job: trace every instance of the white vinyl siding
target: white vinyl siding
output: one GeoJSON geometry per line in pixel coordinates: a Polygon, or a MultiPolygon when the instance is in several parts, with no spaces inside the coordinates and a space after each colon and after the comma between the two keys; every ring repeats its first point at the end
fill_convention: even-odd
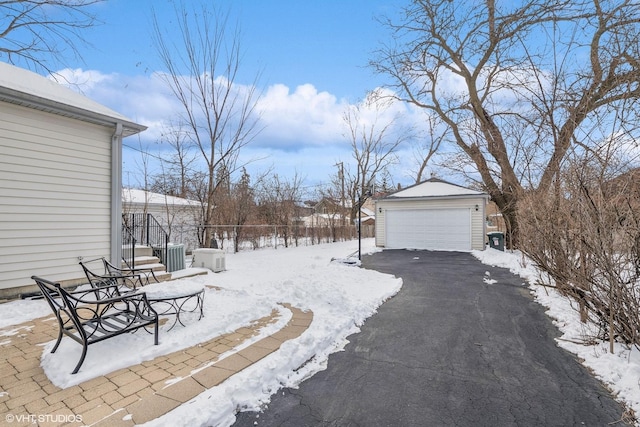
{"type": "Polygon", "coordinates": [[[0,102],[0,225],[0,290],[34,284],[29,276],[36,274],[55,281],[69,280],[83,277],[78,263],[78,257],[106,256],[110,253],[111,203],[111,145],[112,129],[14,105],[0,102]]]}
{"type": "MultiPolygon", "coordinates": [[[[458,197],[425,199],[381,199],[376,202],[376,246],[381,247],[390,247],[388,242],[389,234],[386,228],[387,222],[386,215],[393,211],[414,211],[439,212],[445,216],[452,210],[463,209],[470,213],[470,224],[464,228],[470,233],[471,249],[478,250],[483,250],[485,246],[484,208],[486,201],[486,197],[479,197],[458,197]],[[478,210],[475,209],[477,204],[478,210]]],[[[439,249],[450,249],[452,244],[448,243],[439,249]]],[[[455,233],[460,231],[451,230],[447,233],[455,233]]],[[[460,236],[453,239],[460,241],[460,236]]],[[[469,248],[465,249],[460,248],[459,250],[469,250],[469,248]]],[[[393,240],[389,243],[394,244],[393,240]]]]}

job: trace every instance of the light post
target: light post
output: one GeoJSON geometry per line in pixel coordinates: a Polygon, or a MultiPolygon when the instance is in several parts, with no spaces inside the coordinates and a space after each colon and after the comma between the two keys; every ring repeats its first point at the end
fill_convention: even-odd
{"type": "Polygon", "coordinates": [[[361,210],[363,202],[362,196],[363,197],[364,196],[364,198],[365,202],[367,198],[371,196],[371,191],[367,190],[364,195],[360,195],[359,193],[358,198],[358,222],[357,226],[358,234],[358,259],[360,262],[361,258],[361,210]]]}

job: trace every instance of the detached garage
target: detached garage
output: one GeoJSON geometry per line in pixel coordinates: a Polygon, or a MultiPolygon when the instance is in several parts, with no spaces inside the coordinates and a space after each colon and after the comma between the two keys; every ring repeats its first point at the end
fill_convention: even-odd
{"type": "Polygon", "coordinates": [[[432,178],[421,183],[396,192],[376,201],[376,246],[394,249],[418,249],[468,251],[473,249],[480,250],[485,249],[485,206],[489,198],[488,194],[463,187],[436,178],[432,178]]]}

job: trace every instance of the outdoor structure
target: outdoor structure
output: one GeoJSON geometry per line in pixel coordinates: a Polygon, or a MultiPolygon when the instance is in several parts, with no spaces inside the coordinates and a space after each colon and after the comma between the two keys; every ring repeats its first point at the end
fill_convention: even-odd
{"type": "Polygon", "coordinates": [[[363,226],[371,226],[375,225],[376,218],[375,216],[375,212],[367,207],[366,208],[366,204],[362,204],[364,205],[360,208],[361,222],[363,226]]]}
{"type": "Polygon", "coordinates": [[[504,218],[497,205],[493,201],[489,201],[486,207],[486,211],[487,233],[496,232],[503,232],[506,236],[507,229],[506,224],[504,218]]]}
{"type": "Polygon", "coordinates": [[[485,219],[485,207],[489,198],[488,194],[463,187],[435,178],[431,178],[419,184],[398,191],[376,201],[376,246],[390,248],[468,251],[474,249],[482,251],[485,247],[486,224],[485,219]]]}
{"type": "Polygon", "coordinates": [[[38,290],[30,276],[38,275],[63,283],[84,276],[78,264],[79,257],[106,257],[115,262],[121,260],[121,200],[122,138],[144,131],[145,127],[71,90],[35,73],[0,62],[0,179],[0,298],[38,290]]]}
{"type": "Polygon", "coordinates": [[[132,214],[151,214],[160,224],[168,235],[170,242],[183,244],[187,253],[198,247],[197,225],[202,223],[203,205],[198,201],[130,188],[123,188],[122,193],[122,211],[125,216],[132,214]]]}

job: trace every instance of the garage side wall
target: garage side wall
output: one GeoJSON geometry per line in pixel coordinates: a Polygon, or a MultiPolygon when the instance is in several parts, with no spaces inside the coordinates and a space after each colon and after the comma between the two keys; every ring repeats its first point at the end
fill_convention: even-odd
{"type": "Polygon", "coordinates": [[[0,102],[0,297],[15,295],[17,290],[21,292],[35,290],[30,275],[37,275],[56,281],[63,281],[81,278],[83,274],[78,262],[78,256],[89,257],[107,256],[110,252],[111,137],[114,130],[11,104],[0,102]]]}
{"type": "Polygon", "coordinates": [[[465,208],[470,209],[471,217],[471,245],[474,250],[485,250],[485,212],[486,198],[482,197],[475,198],[456,198],[428,200],[401,199],[397,200],[387,199],[381,199],[376,202],[376,220],[375,241],[377,247],[386,247],[385,213],[389,210],[405,210],[438,209],[465,208]],[[477,204],[478,210],[474,210],[477,204]]]}

